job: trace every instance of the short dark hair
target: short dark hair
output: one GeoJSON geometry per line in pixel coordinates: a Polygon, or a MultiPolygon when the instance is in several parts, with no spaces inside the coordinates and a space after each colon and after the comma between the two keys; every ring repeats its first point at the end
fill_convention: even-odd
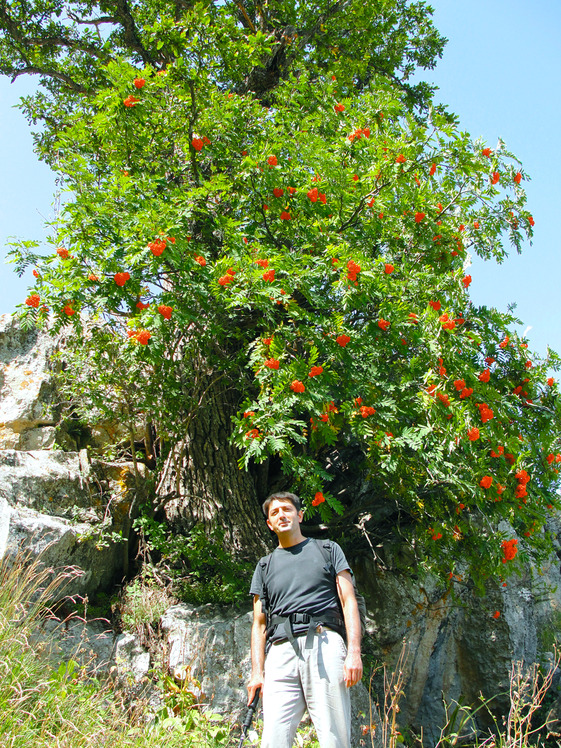
{"type": "Polygon", "coordinates": [[[269,495],[262,505],[262,509],[265,517],[268,518],[269,507],[273,500],[277,499],[280,500],[287,500],[294,505],[297,511],[301,510],[302,506],[300,498],[295,494],[290,492],[286,492],[277,492],[269,495]]]}

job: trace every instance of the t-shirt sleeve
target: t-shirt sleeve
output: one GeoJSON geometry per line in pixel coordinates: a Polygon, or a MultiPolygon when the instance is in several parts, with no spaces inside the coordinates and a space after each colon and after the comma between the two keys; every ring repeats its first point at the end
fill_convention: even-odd
{"type": "Polygon", "coordinates": [[[251,583],[250,588],[249,594],[252,596],[257,595],[261,598],[263,591],[263,586],[262,567],[260,563],[258,563],[254,571],[251,583]]]}
{"type": "Polygon", "coordinates": [[[339,545],[331,540],[332,546],[332,559],[336,575],[342,571],[347,570],[352,574],[352,570],[346,558],[344,553],[339,545]]]}

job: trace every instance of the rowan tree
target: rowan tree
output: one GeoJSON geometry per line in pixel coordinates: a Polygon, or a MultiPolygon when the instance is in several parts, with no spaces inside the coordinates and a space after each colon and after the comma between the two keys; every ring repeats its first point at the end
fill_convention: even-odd
{"type": "Polygon", "coordinates": [[[46,252],[27,240],[13,250],[18,271],[33,265],[37,281],[23,307],[26,315],[57,330],[70,324],[83,337],[78,353],[98,402],[103,399],[104,371],[86,364],[94,356],[129,372],[137,411],[145,413],[156,435],[159,504],[176,527],[221,522],[234,546],[255,556],[264,545],[258,503],[273,488],[293,488],[305,498],[307,522],[331,533],[355,533],[355,550],[381,547],[381,558],[449,576],[460,572],[478,579],[509,572],[521,559],[544,557],[551,545],[545,526],[550,509],[557,508],[559,411],[557,383],[547,375],[559,365],[555,353],[540,361],[514,331],[514,317],[470,302],[469,255],[500,260],[532,236],[533,218],[526,208],[524,169],[502,141],[492,148],[462,132],[456,117],[435,103],[429,85],[410,82],[414,70],[433,67],[444,45],[423,2],[317,2],[303,6],[288,2],[140,2],[132,6],[118,0],[106,3],[7,3],[2,6],[0,68],[6,75],[38,74],[41,87],[21,104],[36,131],[37,152],[57,173],[67,192],[46,252]],[[358,492],[347,489],[358,474],[363,482],[358,492]]]}

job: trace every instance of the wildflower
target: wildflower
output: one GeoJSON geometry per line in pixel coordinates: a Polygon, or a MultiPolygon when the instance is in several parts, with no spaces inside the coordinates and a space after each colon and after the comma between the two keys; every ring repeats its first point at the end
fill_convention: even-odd
{"type": "Polygon", "coordinates": [[[199,255],[196,255],[194,258],[195,262],[197,262],[201,267],[205,267],[206,265],[206,259],[203,257],[199,255]]]}
{"type": "Polygon", "coordinates": [[[271,369],[278,370],[279,368],[279,362],[277,359],[272,358],[265,360],[264,365],[264,366],[271,369]]]}
{"type": "Polygon", "coordinates": [[[269,156],[269,157],[267,162],[270,167],[273,167],[278,165],[278,161],[276,156],[274,155],[269,156]]]}
{"type": "Polygon", "coordinates": [[[406,162],[406,159],[404,155],[400,153],[396,159],[396,163],[398,163],[402,164],[406,162]]]}
{"type": "Polygon", "coordinates": [[[466,290],[471,283],[472,281],[472,279],[471,275],[466,275],[462,280],[462,282],[466,290]]]}
{"type": "Polygon", "coordinates": [[[486,383],[489,382],[490,375],[490,371],[487,367],[485,370],[478,375],[478,379],[482,382],[486,383]]]}
{"type": "Polygon", "coordinates": [[[423,212],[416,212],[415,215],[415,221],[416,223],[420,223],[425,217],[425,213],[423,212]]]}
{"type": "Polygon", "coordinates": [[[273,191],[274,196],[278,198],[283,196],[284,194],[284,189],[282,188],[274,188],[273,191]]]}
{"type": "Polygon", "coordinates": [[[290,385],[290,389],[295,392],[298,393],[302,393],[305,391],[305,387],[303,383],[299,380],[294,380],[290,385]]]}
{"type": "Polygon", "coordinates": [[[38,294],[34,293],[35,294],[31,294],[25,301],[25,304],[29,306],[37,309],[40,303],[40,297],[38,294]]]}
{"type": "Polygon", "coordinates": [[[496,171],[492,173],[491,184],[494,185],[500,180],[500,173],[496,171]]]}
{"type": "Polygon", "coordinates": [[[482,155],[489,157],[491,156],[492,152],[491,148],[487,147],[482,150],[482,155]]]}
{"type": "Polygon", "coordinates": [[[385,274],[390,274],[394,272],[394,266],[391,264],[386,263],[384,269],[385,274]]]}
{"type": "Polygon", "coordinates": [[[494,479],[490,476],[484,476],[480,481],[479,485],[483,488],[485,489],[489,489],[492,484],[493,480],[494,479]]]}
{"type": "Polygon", "coordinates": [[[171,314],[172,316],[173,309],[171,306],[167,306],[167,305],[162,304],[157,307],[158,311],[164,318],[168,320],[171,319],[171,314]]]}
{"type": "Polygon", "coordinates": [[[551,387],[553,387],[555,383],[555,379],[553,377],[549,377],[547,380],[547,385],[551,387]]]}
{"type": "Polygon", "coordinates": [[[341,334],[336,338],[336,342],[342,347],[345,347],[350,341],[351,340],[349,336],[345,334],[341,334]]]}
{"type": "Polygon", "coordinates": [[[218,280],[218,284],[222,286],[228,285],[233,279],[231,275],[229,274],[225,274],[227,275],[221,276],[218,280]]]}
{"type": "Polygon", "coordinates": [[[412,324],[418,324],[419,320],[417,315],[414,313],[410,312],[408,315],[408,322],[412,324]]]}
{"type": "Polygon", "coordinates": [[[318,189],[319,188],[315,187],[309,191],[308,190],[307,195],[311,202],[313,203],[317,202],[318,196],[318,189]]]}
{"type": "Polygon", "coordinates": [[[480,225],[478,221],[474,221],[474,225],[473,223],[474,229],[479,229],[480,227],[480,225]]]}
{"type": "Polygon", "coordinates": [[[275,277],[275,271],[274,269],[270,269],[265,272],[262,277],[264,281],[270,282],[274,281],[275,277]]]}
{"type": "Polygon", "coordinates": [[[432,176],[435,174],[436,170],[436,165],[437,164],[433,163],[432,164],[429,171],[429,175],[432,176]]]}
{"type": "Polygon", "coordinates": [[[493,618],[496,619],[498,619],[500,616],[500,611],[496,610],[493,614],[493,618]]]}
{"type": "Polygon", "coordinates": [[[519,185],[521,181],[522,177],[521,173],[519,171],[514,177],[514,182],[519,185]]]}
{"type": "Polygon", "coordinates": [[[62,247],[60,247],[56,249],[56,253],[58,254],[61,259],[67,259],[69,256],[69,252],[66,248],[62,247]]]}
{"type": "Polygon", "coordinates": [[[318,491],[315,495],[313,500],[312,501],[312,506],[317,506],[325,501],[325,497],[324,497],[323,493],[322,493],[318,491]]]}
{"type": "Polygon", "coordinates": [[[114,275],[114,281],[116,285],[120,287],[124,286],[126,282],[130,279],[130,274],[127,272],[119,272],[114,275]]]}
{"type": "Polygon", "coordinates": [[[144,86],[146,82],[145,79],[141,78],[135,78],[133,82],[134,86],[138,89],[140,89],[144,86]]]}
{"type": "Polygon", "coordinates": [[[531,215],[528,217],[528,221],[531,227],[532,225],[532,228],[535,224],[535,222],[532,216],[531,215]]]}
{"type": "Polygon", "coordinates": [[[445,407],[449,407],[450,405],[450,401],[448,395],[445,394],[441,392],[437,392],[437,398],[442,402],[445,407]]]}
{"type": "Polygon", "coordinates": [[[256,428],[254,428],[246,432],[246,438],[256,439],[259,435],[259,430],[256,428]]]}
{"type": "Polygon", "coordinates": [[[342,112],[345,110],[345,106],[343,104],[339,103],[334,106],[334,110],[337,112],[342,112]]]}
{"type": "Polygon", "coordinates": [[[318,197],[319,197],[320,202],[325,205],[326,203],[326,197],[325,193],[319,193],[318,197]]]}
{"type": "Polygon", "coordinates": [[[263,344],[267,346],[270,346],[273,340],[273,338],[272,337],[268,337],[263,340],[263,344]]]}
{"type": "Polygon", "coordinates": [[[454,385],[457,391],[459,392],[466,388],[465,387],[465,381],[462,379],[457,379],[459,380],[454,380],[454,385]]]}
{"type": "Polygon", "coordinates": [[[506,348],[508,344],[510,339],[509,336],[505,336],[505,338],[499,343],[499,347],[502,349],[504,349],[506,348]]]}
{"type": "Polygon", "coordinates": [[[92,273],[91,272],[88,276],[88,280],[92,282],[95,282],[99,281],[99,277],[96,275],[92,273]]]}
{"type": "Polygon", "coordinates": [[[150,304],[142,302],[140,299],[136,304],[136,307],[141,311],[149,308],[150,304]]]}
{"type": "Polygon", "coordinates": [[[320,375],[323,371],[323,367],[321,366],[312,366],[309,373],[309,377],[312,377],[320,375]]]}
{"type": "Polygon", "coordinates": [[[125,107],[130,108],[135,106],[135,105],[141,100],[136,97],[132,95],[129,95],[126,99],[122,100],[125,107]]]}
{"type": "Polygon", "coordinates": [[[280,219],[283,220],[291,220],[291,218],[292,218],[290,213],[286,211],[282,211],[280,215],[280,219]]]}
{"type": "Polygon", "coordinates": [[[480,436],[480,432],[478,428],[476,427],[472,427],[468,432],[468,437],[470,441],[476,441],[480,436]]]}
{"type": "Polygon", "coordinates": [[[378,327],[384,331],[387,331],[390,325],[389,321],[384,319],[380,319],[379,321],[378,319],[378,327]]]}
{"type": "Polygon", "coordinates": [[[429,301],[429,305],[436,311],[439,311],[441,308],[441,302],[439,301],[429,301]]]}
{"type": "Polygon", "coordinates": [[[528,370],[529,369],[533,367],[533,365],[532,361],[528,360],[525,362],[525,366],[528,370]]]}

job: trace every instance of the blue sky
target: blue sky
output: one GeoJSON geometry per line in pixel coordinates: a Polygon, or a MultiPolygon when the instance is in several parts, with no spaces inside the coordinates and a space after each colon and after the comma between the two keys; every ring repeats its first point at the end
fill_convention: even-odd
{"type": "MultiPolygon", "coordinates": [[[[435,71],[427,71],[423,78],[439,85],[438,99],[459,115],[462,127],[474,137],[482,136],[492,148],[500,137],[521,160],[532,181],[527,185],[528,207],[536,221],[533,246],[525,246],[523,255],[512,254],[502,265],[476,260],[470,270],[473,280],[470,290],[474,303],[494,306],[505,312],[509,303],[516,303],[516,314],[522,321],[521,333],[527,329],[531,349],[544,356],[548,345],[561,354],[561,326],[557,324],[557,285],[561,276],[561,245],[558,226],[561,201],[561,149],[557,146],[561,105],[559,76],[561,71],[561,46],[557,37],[561,22],[561,3],[557,0],[535,0],[531,5],[525,0],[440,0],[432,2],[436,27],[450,40],[435,71]]],[[[42,238],[47,234],[43,224],[53,218],[54,180],[50,170],[35,159],[29,127],[20,112],[12,108],[20,96],[33,89],[34,81],[20,79],[13,84],[2,78],[0,84],[0,244],[5,255],[7,237],[42,238]]],[[[32,278],[18,279],[10,268],[0,263],[0,312],[11,312],[25,297],[32,278]]]]}

